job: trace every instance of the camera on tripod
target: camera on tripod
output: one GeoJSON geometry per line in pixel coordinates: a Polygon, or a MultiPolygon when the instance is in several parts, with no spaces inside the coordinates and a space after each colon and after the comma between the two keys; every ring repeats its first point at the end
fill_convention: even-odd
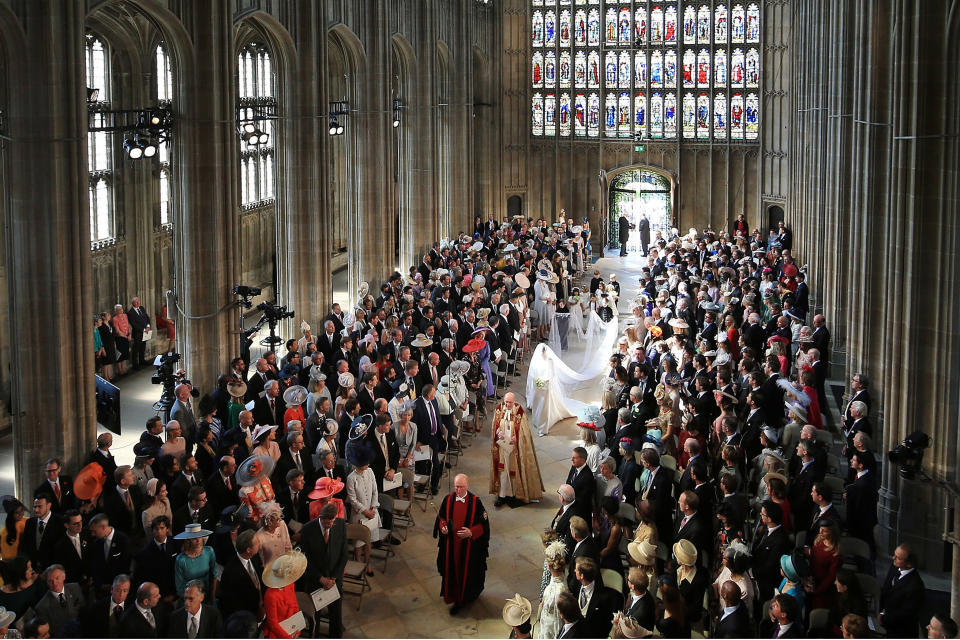
{"type": "Polygon", "coordinates": [[[242,306],[248,309],[252,307],[252,303],[250,298],[260,295],[262,291],[261,288],[244,285],[235,285],[232,292],[243,299],[236,302],[242,306]]]}
{"type": "Polygon", "coordinates": [[[295,314],[294,310],[288,311],[285,306],[281,306],[268,302],[261,302],[256,308],[264,313],[264,318],[268,321],[279,321],[286,318],[293,318],[295,314]]]}

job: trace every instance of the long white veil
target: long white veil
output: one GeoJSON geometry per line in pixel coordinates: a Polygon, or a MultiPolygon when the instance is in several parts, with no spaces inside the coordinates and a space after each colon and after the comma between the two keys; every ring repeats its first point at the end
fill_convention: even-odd
{"type": "Polygon", "coordinates": [[[579,415],[587,404],[572,398],[574,392],[587,386],[604,372],[618,336],[618,320],[616,316],[609,322],[604,322],[595,311],[590,310],[586,333],[586,349],[579,367],[575,370],[562,361],[554,349],[544,343],[539,344],[531,358],[526,385],[526,397],[530,403],[536,397],[535,388],[535,381],[539,379],[547,383],[562,399],[563,404],[572,415],[579,415]]]}

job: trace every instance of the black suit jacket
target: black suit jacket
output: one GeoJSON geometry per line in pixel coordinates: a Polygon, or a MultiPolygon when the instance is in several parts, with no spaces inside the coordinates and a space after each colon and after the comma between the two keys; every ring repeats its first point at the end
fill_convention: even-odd
{"type": "MultiPolygon", "coordinates": [[[[173,512],[173,518],[171,535],[177,535],[185,530],[186,525],[193,521],[189,504],[187,504],[173,512]]],[[[198,521],[204,529],[213,530],[217,529],[215,516],[210,510],[209,505],[206,505],[199,510],[198,521]]]]}
{"type": "Polygon", "coordinates": [[[686,539],[695,545],[701,554],[708,553],[712,545],[712,536],[711,523],[706,520],[708,512],[700,508],[687,522],[685,526],[681,526],[683,519],[683,515],[678,515],[678,519],[676,529],[673,540],[678,541],[682,539],[686,539]]]}
{"type": "Polygon", "coordinates": [[[282,396],[276,396],[275,411],[271,412],[268,399],[265,397],[258,398],[254,406],[253,412],[255,423],[261,425],[279,425],[278,434],[285,433],[285,426],[282,419],[286,409],[285,403],[282,396]]]}
{"type": "Polygon", "coordinates": [[[112,604],[112,599],[109,595],[98,600],[88,606],[82,615],[84,637],[91,638],[100,638],[104,637],[113,638],[123,637],[122,632],[122,621],[131,608],[135,609],[134,598],[134,590],[131,588],[131,593],[123,604],[123,613],[119,621],[111,616],[112,604]]]}
{"type": "Polygon", "coordinates": [[[29,518],[26,522],[18,547],[20,554],[29,557],[35,571],[41,572],[50,564],[56,544],[66,536],[63,520],[59,515],[52,512],[41,537],[38,533],[38,519],[34,517],[29,518]],[[38,536],[40,540],[38,545],[38,536]]]}
{"type": "MultiPolygon", "coordinates": [[[[287,486],[286,475],[290,470],[296,468],[296,464],[288,447],[284,445],[280,445],[281,455],[275,467],[272,483],[275,489],[279,488],[283,488],[287,486]]],[[[309,450],[305,448],[300,451],[300,458],[305,480],[305,486],[312,488],[316,476],[312,456],[309,450]]]]}
{"type": "Polygon", "coordinates": [[[774,588],[778,586],[781,580],[780,565],[780,557],[791,550],[788,536],[782,525],[771,534],[766,529],[754,543],[753,555],[754,559],[753,570],[758,584],[760,601],[764,601],[772,597],[774,588]]]}
{"type": "Polygon", "coordinates": [[[166,626],[169,616],[169,607],[162,600],[152,611],[157,628],[152,627],[142,615],[133,603],[125,609],[120,625],[120,636],[126,638],[161,638],[166,637],[166,626]]]}
{"type": "Polygon", "coordinates": [[[175,559],[179,552],[179,544],[169,534],[165,544],[165,550],[161,551],[159,547],[152,538],[137,552],[134,558],[134,583],[138,585],[146,581],[154,582],[158,587],[162,596],[175,595],[174,567],[175,559]]]}
{"type": "Polygon", "coordinates": [[[117,467],[116,458],[112,455],[108,457],[103,456],[97,448],[88,455],[84,465],[94,462],[100,464],[103,469],[106,479],[104,487],[104,491],[111,487],[115,486],[114,473],[117,467]]]}
{"type": "Polygon", "coordinates": [[[584,557],[589,557],[594,559],[599,565],[600,561],[600,549],[598,544],[593,536],[585,538],[578,546],[571,538],[570,543],[571,553],[568,568],[567,586],[571,593],[579,593],[579,582],[576,578],[574,572],[577,558],[584,557]]]}
{"type": "Polygon", "coordinates": [[[82,557],[78,555],[76,550],[71,541],[65,534],[55,544],[51,558],[51,564],[56,563],[64,566],[67,582],[83,583],[90,575],[90,558],[95,548],[99,549],[99,545],[84,532],[80,533],[82,557]]]}
{"type": "Polygon", "coordinates": [[[91,574],[95,585],[109,585],[115,576],[121,573],[129,574],[132,557],[131,543],[128,536],[115,528],[108,555],[104,551],[104,541],[96,541],[100,544],[93,544],[93,549],[90,559],[91,574]]]}
{"type": "MultiPolygon", "coordinates": [[[[584,619],[591,638],[607,638],[612,626],[613,608],[611,596],[600,580],[595,582],[593,592],[587,604],[587,609],[584,619]]],[[[574,595],[579,599],[579,588],[574,595]]]]}
{"type": "Polygon", "coordinates": [[[893,638],[910,638],[917,637],[920,624],[920,613],[924,603],[925,587],[917,569],[904,576],[899,578],[899,570],[891,565],[881,587],[879,609],[883,614],[882,624],[887,632],[887,636],[893,638]]]}
{"type": "Polygon", "coordinates": [[[431,446],[436,451],[444,432],[443,425],[439,411],[439,407],[436,398],[432,402],[433,411],[437,425],[437,434],[431,435],[431,423],[426,406],[426,400],[418,394],[418,397],[414,404],[414,410],[413,421],[417,425],[418,429],[417,433],[419,442],[431,446]]]}
{"type": "Polygon", "coordinates": [[[751,638],[755,636],[754,627],[746,608],[743,604],[739,604],[734,612],[717,622],[713,638],[751,638]]]}
{"type": "Polygon", "coordinates": [[[596,479],[588,466],[585,463],[581,468],[579,473],[576,473],[576,468],[571,466],[566,479],[565,483],[571,485],[574,489],[577,502],[583,505],[591,505],[591,510],[596,501],[596,479]]]}
{"type": "MultiPolygon", "coordinates": [[[[197,638],[221,638],[223,630],[223,620],[220,612],[214,607],[204,603],[202,605],[201,615],[197,638]]],[[[185,608],[182,607],[172,612],[168,618],[167,633],[167,638],[187,638],[187,616],[185,608]]]]}
{"type": "MultiPolygon", "coordinates": [[[[384,476],[387,469],[398,469],[400,455],[397,441],[392,429],[385,434],[387,446],[387,456],[386,458],[380,446],[375,427],[371,428],[366,435],[372,455],[370,467],[373,471],[378,483],[378,488],[381,492],[383,489],[384,476]]],[[[439,414],[437,417],[439,422],[439,414]]]]}
{"type": "Polygon", "coordinates": [[[877,509],[878,491],[875,483],[874,472],[870,471],[846,487],[847,516],[848,530],[852,536],[864,539],[872,539],[873,533],[873,527],[877,522],[877,509]]]}
{"type": "Polygon", "coordinates": [[[72,486],[72,478],[68,475],[59,475],[59,484],[61,488],[61,497],[58,499],[52,487],[47,481],[43,481],[34,490],[34,495],[41,493],[48,493],[52,498],[53,509],[54,513],[62,514],[65,510],[76,507],[76,500],[72,486]]]}
{"type": "MultiPolygon", "coordinates": [[[[343,499],[346,503],[346,490],[345,486],[347,474],[343,465],[339,464],[336,464],[332,470],[332,476],[344,483],[344,488],[339,493],[334,495],[335,498],[343,499]]],[[[326,469],[321,465],[317,471],[317,478],[328,475],[326,469]]],[[[345,508],[347,508],[349,514],[349,507],[345,503],[345,508]]],[[[306,488],[312,490],[312,488],[308,487],[306,488]]]]}
{"type": "Polygon", "coordinates": [[[306,571],[297,583],[298,589],[309,593],[320,588],[320,578],[332,578],[336,580],[338,587],[342,587],[343,571],[348,560],[347,551],[346,526],[344,520],[338,518],[330,529],[329,542],[324,542],[319,519],[315,519],[306,524],[301,532],[301,548],[307,559],[308,563],[306,571]]]}
{"type": "Polygon", "coordinates": [[[177,510],[188,502],[188,496],[189,492],[193,486],[204,486],[205,482],[199,470],[193,474],[194,485],[192,485],[185,475],[181,471],[177,474],[176,478],[169,488],[169,499],[172,509],[177,510]]]}
{"type": "Polygon", "coordinates": [[[132,511],[128,510],[120,494],[116,488],[105,489],[102,495],[103,511],[109,516],[110,524],[129,536],[138,536],[142,530],[140,513],[143,507],[143,499],[141,491],[137,485],[133,485],[128,489],[133,507],[132,511]]]}
{"type": "Polygon", "coordinates": [[[664,467],[660,467],[649,483],[645,498],[650,502],[654,512],[654,519],[663,542],[668,545],[672,543],[671,537],[673,532],[673,514],[676,502],[673,498],[673,481],[670,475],[671,471],[664,467]]]}
{"type": "Polygon", "coordinates": [[[305,486],[303,491],[298,494],[297,505],[295,509],[292,495],[288,483],[282,485],[275,485],[275,490],[276,500],[282,511],[282,517],[288,524],[292,519],[304,525],[309,519],[309,500],[308,495],[311,489],[305,486]]]}
{"type": "Polygon", "coordinates": [[[251,560],[258,577],[258,583],[254,583],[238,556],[235,554],[224,567],[220,583],[219,600],[222,615],[227,618],[236,611],[245,610],[257,614],[262,605],[263,591],[263,585],[259,579],[263,571],[263,565],[258,553],[251,560]]]}
{"type": "Polygon", "coordinates": [[[216,469],[207,479],[205,483],[209,509],[214,513],[221,513],[224,508],[231,505],[239,505],[236,480],[232,475],[230,479],[232,490],[228,490],[218,469],[216,469]]]}
{"type": "Polygon", "coordinates": [[[591,633],[589,626],[583,618],[574,623],[566,632],[562,632],[559,638],[564,639],[581,639],[598,637],[591,633]]]}
{"type": "Polygon", "coordinates": [[[624,613],[629,617],[635,620],[643,627],[649,630],[653,630],[656,622],[656,603],[653,597],[648,591],[636,601],[631,604],[632,593],[628,594],[627,607],[624,613]]]}
{"type": "Polygon", "coordinates": [[[259,399],[262,392],[267,381],[273,378],[268,372],[263,372],[264,375],[256,371],[251,374],[249,379],[247,382],[247,391],[244,399],[248,402],[259,399]],[[266,379],[263,378],[265,374],[266,379]]]}

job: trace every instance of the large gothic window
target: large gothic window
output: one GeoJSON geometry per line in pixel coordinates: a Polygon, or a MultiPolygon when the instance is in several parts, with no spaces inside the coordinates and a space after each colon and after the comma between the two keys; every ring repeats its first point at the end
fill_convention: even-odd
{"type": "MultiPolygon", "coordinates": [[[[256,109],[267,109],[276,112],[275,81],[269,52],[262,44],[252,43],[244,47],[238,55],[238,77],[240,110],[241,118],[255,118],[256,109]]],[[[274,199],[275,155],[273,128],[270,120],[257,121],[258,127],[269,136],[266,144],[252,145],[241,144],[240,172],[241,176],[241,205],[248,208],[264,204],[274,199]]]]}
{"type": "MultiPolygon", "coordinates": [[[[170,205],[171,201],[171,171],[169,141],[162,141],[158,147],[159,170],[158,174],[159,184],[159,224],[165,227],[171,223],[170,205]]],[[[172,100],[172,75],[169,54],[161,43],[155,50],[155,70],[157,103],[163,106],[169,107],[172,100]]]]}
{"type": "Polygon", "coordinates": [[[759,139],[760,49],[760,0],[702,0],[698,2],[637,0],[616,2],[608,0],[531,0],[531,133],[538,137],[677,139],[706,142],[715,141],[751,142],[759,139]]]}
{"type": "MultiPolygon", "coordinates": [[[[88,155],[89,209],[91,241],[95,243],[104,241],[113,237],[113,213],[112,190],[113,182],[112,159],[109,133],[101,131],[88,133],[88,155]]],[[[108,62],[109,58],[107,49],[103,41],[90,34],[85,40],[86,87],[97,91],[97,98],[89,104],[94,111],[94,120],[100,125],[102,116],[96,113],[97,109],[107,107],[109,102],[108,62]]]]}

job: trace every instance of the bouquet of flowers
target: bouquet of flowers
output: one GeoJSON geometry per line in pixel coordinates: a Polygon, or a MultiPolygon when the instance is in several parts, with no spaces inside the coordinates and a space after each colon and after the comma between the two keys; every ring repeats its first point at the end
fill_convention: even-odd
{"type": "Polygon", "coordinates": [[[540,378],[539,377],[534,379],[534,384],[536,388],[541,389],[545,388],[547,384],[545,379],[540,378]]]}

